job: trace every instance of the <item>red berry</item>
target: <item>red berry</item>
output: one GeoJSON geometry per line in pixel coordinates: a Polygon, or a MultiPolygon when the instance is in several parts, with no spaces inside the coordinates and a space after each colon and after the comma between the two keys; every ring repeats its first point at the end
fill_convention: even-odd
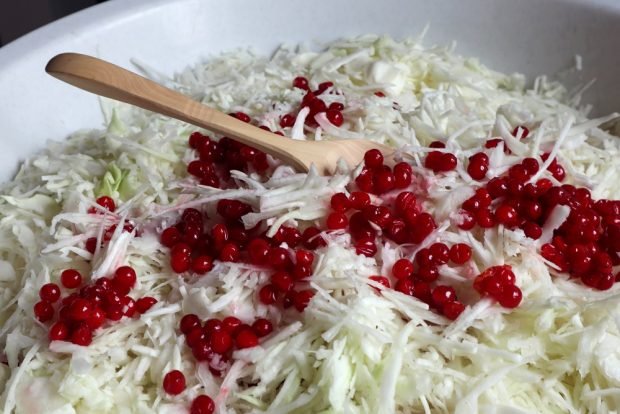
{"type": "Polygon", "coordinates": [[[372,168],[380,167],[383,165],[384,159],[383,155],[380,150],[376,149],[372,149],[365,152],[364,158],[365,166],[372,168]]]}
{"type": "Polygon", "coordinates": [[[96,307],[91,311],[90,315],[86,321],[87,326],[92,330],[94,330],[100,327],[105,323],[106,317],[105,313],[100,307],[96,307]]]}
{"type": "Polygon", "coordinates": [[[294,282],[290,275],[285,272],[281,271],[274,273],[271,277],[271,282],[274,287],[279,291],[284,293],[288,292],[293,288],[294,282]]]}
{"type": "Polygon", "coordinates": [[[410,279],[400,279],[396,282],[395,289],[395,290],[399,292],[409,296],[413,296],[414,294],[414,284],[412,280],[410,279]]]}
{"type": "Polygon", "coordinates": [[[527,237],[535,240],[539,239],[542,235],[542,229],[538,224],[531,222],[526,222],[523,226],[523,230],[525,234],[527,237]]]}
{"type": "Polygon", "coordinates": [[[191,133],[189,139],[189,146],[193,149],[198,149],[200,148],[208,142],[209,138],[197,131],[191,133]]]}
{"type": "Polygon", "coordinates": [[[459,243],[452,246],[449,253],[450,259],[453,263],[461,265],[467,262],[471,258],[472,252],[469,245],[461,243],[459,243]]]}
{"type": "Polygon", "coordinates": [[[344,104],[343,104],[339,102],[334,102],[330,104],[328,108],[329,110],[340,111],[344,110],[344,104]]]}
{"type": "Polygon", "coordinates": [[[190,414],[210,414],[214,413],[215,409],[215,404],[213,400],[209,396],[205,395],[198,395],[192,402],[190,409],[190,414]]]}
{"type": "Polygon", "coordinates": [[[89,318],[93,309],[93,304],[89,301],[85,299],[81,298],[77,298],[68,305],[67,316],[74,321],[83,321],[89,318]]]}
{"type": "Polygon", "coordinates": [[[131,288],[134,286],[137,280],[137,276],[135,271],[132,267],[126,266],[122,266],[116,270],[115,275],[113,282],[115,281],[119,284],[126,287],[131,288]]]}
{"type": "Polygon", "coordinates": [[[517,286],[513,285],[507,285],[503,287],[503,289],[498,300],[501,306],[508,308],[515,308],[521,303],[522,297],[522,292],[517,286]]]}
{"type": "Polygon", "coordinates": [[[56,321],[50,328],[48,335],[49,340],[52,341],[58,340],[62,341],[68,338],[69,334],[69,329],[67,325],[62,321],[56,321]]]}
{"type": "Polygon", "coordinates": [[[429,148],[434,148],[438,149],[440,148],[444,148],[447,146],[441,141],[434,141],[430,143],[429,148]]]}
{"type": "Polygon", "coordinates": [[[456,301],[456,292],[452,287],[444,285],[440,285],[434,288],[432,292],[432,296],[433,302],[437,307],[442,308],[446,303],[456,301]]]}
{"type": "Polygon", "coordinates": [[[276,290],[274,286],[272,285],[265,285],[260,289],[259,294],[259,298],[260,302],[266,305],[270,305],[275,303],[276,301],[276,290]]]}
{"type": "Polygon", "coordinates": [[[446,172],[451,171],[455,169],[457,165],[457,159],[455,155],[450,153],[444,153],[438,158],[437,163],[433,169],[436,172],[446,172]]]}
{"type": "Polygon", "coordinates": [[[343,213],[339,212],[333,212],[328,215],[326,222],[327,228],[330,230],[338,230],[346,228],[348,225],[348,220],[347,216],[343,213]]]}
{"type": "Polygon", "coordinates": [[[271,322],[268,320],[263,318],[259,318],[252,324],[252,328],[255,334],[259,337],[263,337],[270,334],[273,330],[273,326],[271,322]]]}
{"type": "Polygon", "coordinates": [[[163,245],[170,248],[179,243],[182,237],[181,233],[179,231],[176,227],[169,227],[164,230],[160,236],[160,240],[163,245]]]}
{"type": "Polygon", "coordinates": [[[377,247],[374,241],[367,239],[359,240],[355,243],[356,254],[361,255],[368,257],[373,257],[377,252],[377,247]]]}
{"type": "Polygon", "coordinates": [[[207,335],[211,335],[215,332],[219,332],[224,330],[224,326],[222,322],[219,320],[215,318],[211,318],[206,321],[204,325],[204,331],[207,335]]]}
{"type": "Polygon", "coordinates": [[[318,85],[318,90],[314,93],[319,94],[320,94],[324,92],[329,88],[333,87],[333,82],[327,81],[325,82],[323,82],[318,85]]]}
{"type": "Polygon", "coordinates": [[[489,158],[484,152],[480,152],[475,154],[469,158],[469,163],[467,169],[468,174],[475,180],[480,180],[484,179],[488,170],[489,164],[489,158]]]}
{"type": "Polygon", "coordinates": [[[293,81],[292,84],[294,88],[298,88],[304,90],[308,90],[309,86],[307,78],[301,76],[297,76],[293,81]]]}
{"type": "Polygon", "coordinates": [[[61,274],[61,282],[64,287],[69,289],[73,289],[79,287],[82,282],[82,276],[77,270],[73,269],[66,269],[61,274]]]}
{"type": "Polygon", "coordinates": [[[186,335],[195,328],[201,326],[201,322],[197,315],[193,314],[186,314],[181,318],[180,325],[180,329],[182,333],[186,335]]]}
{"type": "Polygon", "coordinates": [[[86,324],[82,324],[77,327],[71,334],[71,343],[82,346],[89,346],[92,342],[92,331],[86,324]]]}
{"type": "Polygon", "coordinates": [[[51,303],[43,300],[36,303],[33,308],[35,317],[41,322],[46,322],[52,319],[54,314],[54,309],[51,303]]]}
{"type": "Polygon", "coordinates": [[[247,248],[249,257],[252,264],[261,265],[267,264],[268,260],[268,256],[270,248],[269,243],[264,239],[260,238],[256,238],[251,240],[247,248]]]}
{"type": "Polygon", "coordinates": [[[494,199],[505,196],[508,192],[508,184],[505,178],[497,178],[497,177],[490,180],[487,184],[487,189],[491,197],[494,199]]]}
{"type": "Polygon", "coordinates": [[[213,267],[213,261],[211,257],[206,255],[202,255],[197,257],[193,259],[192,265],[192,269],[195,273],[200,274],[204,274],[210,271],[213,267]]]}
{"type": "Polygon", "coordinates": [[[376,172],[373,180],[374,182],[374,192],[377,194],[382,194],[390,191],[395,188],[395,178],[393,174],[390,170],[383,169],[383,170],[376,172]]]}
{"type": "Polygon", "coordinates": [[[495,212],[495,220],[499,223],[503,224],[507,227],[513,227],[518,221],[518,216],[517,212],[514,207],[506,204],[501,204],[503,205],[498,206],[495,212]]]}
{"type": "Polygon", "coordinates": [[[53,303],[60,299],[60,289],[58,285],[54,283],[47,283],[40,288],[39,292],[39,296],[42,300],[51,303],[53,303]]]}
{"type": "Polygon", "coordinates": [[[361,210],[366,206],[370,205],[370,197],[368,193],[359,191],[355,191],[351,193],[349,200],[351,207],[357,210],[361,210]]]}
{"type": "Polygon", "coordinates": [[[427,213],[422,213],[417,216],[411,232],[411,241],[414,243],[420,243],[434,231],[436,227],[436,223],[431,215],[427,213]]]}
{"type": "Polygon", "coordinates": [[[487,148],[488,149],[497,147],[499,144],[503,142],[503,140],[501,139],[497,139],[497,138],[495,139],[491,139],[486,141],[485,144],[485,148],[487,148]]]}
{"type": "Polygon", "coordinates": [[[303,312],[310,302],[314,295],[314,291],[310,290],[303,290],[296,293],[293,298],[293,303],[295,307],[299,312],[303,312]]]}
{"type": "Polygon", "coordinates": [[[330,202],[331,207],[334,211],[343,213],[349,210],[351,203],[345,193],[340,192],[335,194],[331,197],[330,202]]]}
{"type": "Polygon", "coordinates": [[[480,209],[476,214],[476,220],[479,226],[483,228],[490,228],[494,226],[495,224],[495,220],[493,215],[489,210],[485,209],[480,209]]]}
{"type": "Polygon", "coordinates": [[[145,313],[153,306],[158,302],[157,299],[147,296],[141,298],[136,301],[136,310],[141,314],[145,313]]]}
{"type": "Polygon", "coordinates": [[[186,382],[185,377],[181,371],[177,370],[169,371],[164,377],[163,382],[163,388],[165,392],[171,395],[177,395],[181,393],[185,390],[186,386],[186,382]]]}
{"type": "Polygon", "coordinates": [[[95,237],[91,237],[93,238],[88,238],[85,243],[85,248],[89,253],[94,254],[96,250],[97,246],[97,238],[95,237]]]}
{"type": "Polygon", "coordinates": [[[383,276],[377,276],[379,275],[375,276],[370,276],[369,279],[374,281],[382,285],[386,288],[390,288],[390,284],[389,279],[383,276]]]}
{"type": "Polygon", "coordinates": [[[326,116],[329,122],[337,127],[341,126],[342,125],[344,120],[343,117],[342,113],[339,111],[328,109],[326,112],[326,116]]]}
{"type": "Polygon", "coordinates": [[[116,208],[115,202],[114,201],[111,197],[107,196],[102,196],[96,199],[97,204],[101,206],[111,212],[114,212],[116,208]]]}
{"type": "Polygon", "coordinates": [[[216,331],[211,334],[210,341],[211,347],[214,352],[218,354],[223,354],[227,352],[232,348],[233,344],[233,340],[229,332],[223,331],[216,331]]]}
{"type": "Polygon", "coordinates": [[[191,265],[191,260],[190,253],[185,251],[184,247],[188,246],[184,244],[178,244],[171,250],[170,263],[173,271],[177,273],[181,273],[189,270],[191,265]]]}
{"type": "Polygon", "coordinates": [[[459,224],[458,222],[458,227],[463,230],[470,230],[474,227],[476,223],[476,219],[475,218],[471,212],[465,210],[461,210],[459,213],[458,220],[460,220],[459,224]]]}
{"type": "Polygon", "coordinates": [[[436,267],[432,266],[430,267],[420,267],[415,275],[416,279],[418,279],[424,282],[429,283],[436,281],[439,277],[439,273],[436,267]]]}
{"type": "Polygon", "coordinates": [[[281,117],[280,122],[280,127],[284,128],[293,126],[295,122],[295,116],[291,114],[286,114],[281,117]]]}
{"type": "Polygon", "coordinates": [[[433,258],[433,265],[442,265],[447,263],[449,259],[449,249],[447,245],[443,243],[434,243],[428,248],[433,258]]]}
{"type": "Polygon", "coordinates": [[[284,270],[290,268],[292,263],[288,250],[284,248],[280,247],[274,247],[276,248],[271,248],[268,256],[269,262],[274,269],[280,270],[284,270]]]}
{"type": "Polygon", "coordinates": [[[235,338],[235,341],[237,348],[242,349],[251,348],[257,346],[259,342],[257,335],[253,331],[249,329],[244,329],[239,332],[235,338]]]}
{"type": "Polygon", "coordinates": [[[521,138],[522,139],[528,137],[529,133],[529,129],[524,126],[516,126],[512,132],[512,135],[516,137],[520,134],[521,138]]]}
{"type": "Polygon", "coordinates": [[[442,309],[443,314],[449,319],[452,320],[456,320],[465,309],[465,306],[461,302],[454,300],[456,301],[449,302],[444,305],[442,309]]]}
{"type": "Polygon", "coordinates": [[[395,165],[393,170],[394,182],[394,187],[400,189],[407,188],[411,183],[413,174],[411,166],[405,162],[400,162],[395,165]]]}
{"type": "Polygon", "coordinates": [[[312,226],[304,230],[302,237],[303,242],[305,247],[309,249],[316,249],[320,247],[326,246],[327,244],[326,240],[320,235],[321,231],[317,228],[312,226]]]}
{"type": "Polygon", "coordinates": [[[239,246],[235,243],[230,242],[225,244],[224,244],[220,253],[219,258],[221,261],[230,262],[237,262],[240,257],[240,250],[239,246]]]}
{"type": "Polygon", "coordinates": [[[306,250],[300,249],[298,250],[297,250],[295,254],[296,258],[296,265],[312,266],[312,265],[314,261],[314,254],[311,252],[306,250]]]}
{"type": "Polygon", "coordinates": [[[395,278],[400,279],[404,279],[409,277],[413,274],[414,268],[413,263],[407,259],[404,258],[397,260],[394,264],[392,268],[392,273],[395,278]]]}
{"type": "Polygon", "coordinates": [[[192,348],[191,346],[193,357],[198,361],[208,361],[212,359],[214,355],[214,353],[208,340],[206,338],[199,340],[192,348]]]}
{"type": "Polygon", "coordinates": [[[231,316],[230,316],[228,317],[227,317],[222,320],[222,324],[224,331],[225,331],[232,335],[236,334],[237,331],[242,324],[241,320],[235,317],[231,316]]]}

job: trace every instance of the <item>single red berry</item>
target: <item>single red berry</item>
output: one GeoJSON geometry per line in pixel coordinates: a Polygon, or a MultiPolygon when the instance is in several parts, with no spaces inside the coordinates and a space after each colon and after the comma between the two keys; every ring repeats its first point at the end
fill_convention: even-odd
{"type": "Polygon", "coordinates": [[[476,223],[476,219],[471,212],[465,210],[461,210],[459,213],[458,218],[458,227],[463,230],[472,230],[476,223]]]}
{"type": "Polygon", "coordinates": [[[343,124],[344,120],[342,112],[334,110],[328,109],[326,112],[326,116],[329,122],[337,127],[341,126],[343,124]]]}
{"type": "Polygon", "coordinates": [[[395,188],[395,178],[392,172],[388,169],[383,169],[377,172],[376,172],[373,180],[374,184],[374,192],[377,194],[382,194],[390,191],[395,188]]]}
{"type": "Polygon", "coordinates": [[[327,244],[326,240],[321,236],[321,232],[317,227],[312,226],[304,230],[302,237],[303,242],[305,247],[312,250],[316,249],[320,247],[326,246],[327,244]]]}
{"type": "Polygon", "coordinates": [[[280,247],[274,247],[276,248],[271,248],[268,256],[269,262],[274,269],[281,270],[285,270],[291,267],[292,262],[289,253],[287,249],[280,247]]]}
{"type": "Polygon", "coordinates": [[[52,319],[54,315],[54,309],[51,303],[43,300],[36,303],[33,308],[35,317],[41,322],[46,322],[52,319]]]}
{"type": "Polygon", "coordinates": [[[430,143],[429,148],[437,148],[435,149],[445,148],[446,146],[444,142],[440,141],[437,140],[430,143]]]}
{"type": "Polygon", "coordinates": [[[513,285],[505,285],[499,297],[499,301],[500,305],[506,308],[515,308],[521,303],[522,297],[522,291],[517,286],[513,285]]]}
{"type": "Polygon", "coordinates": [[[270,305],[275,303],[276,301],[276,288],[272,285],[264,285],[259,291],[259,298],[260,302],[266,305],[270,305]]]}
{"type": "Polygon", "coordinates": [[[192,269],[195,273],[200,274],[204,274],[210,271],[213,267],[213,259],[209,256],[205,255],[201,255],[193,259],[192,264],[192,269]]]}
{"type": "Polygon", "coordinates": [[[227,262],[237,262],[240,257],[240,250],[239,246],[235,243],[230,242],[223,245],[222,250],[220,251],[219,260],[227,262]]]}
{"type": "Polygon", "coordinates": [[[198,395],[192,402],[190,409],[190,414],[213,414],[215,410],[215,404],[212,398],[206,395],[198,395]]]}
{"type": "Polygon", "coordinates": [[[297,76],[293,81],[292,84],[294,88],[298,88],[304,90],[309,90],[309,84],[307,78],[301,76],[297,76]]]}
{"type": "Polygon", "coordinates": [[[491,139],[486,141],[485,144],[485,148],[487,148],[488,149],[497,147],[499,144],[503,142],[503,140],[501,139],[495,138],[497,139],[491,139]]]}
{"type": "Polygon", "coordinates": [[[235,343],[238,349],[242,349],[251,348],[257,346],[259,342],[257,334],[253,330],[249,329],[243,329],[236,335],[235,339],[235,343]]]}
{"type": "Polygon", "coordinates": [[[82,276],[77,270],[73,269],[66,269],[61,274],[61,282],[64,287],[69,289],[73,289],[79,287],[82,282],[82,276]]]}
{"type": "Polygon", "coordinates": [[[81,324],[72,332],[70,340],[74,344],[82,346],[89,346],[92,342],[92,330],[85,324],[81,324]]]}
{"type": "Polygon", "coordinates": [[[185,390],[186,386],[186,382],[184,374],[178,370],[174,370],[169,372],[164,376],[163,383],[163,388],[165,392],[171,395],[177,395],[181,393],[185,390]]]}
{"type": "Polygon", "coordinates": [[[92,330],[94,330],[100,327],[105,323],[106,317],[105,313],[102,309],[98,307],[94,307],[86,321],[87,326],[92,330]]]}
{"type": "Polygon", "coordinates": [[[186,314],[181,318],[180,325],[180,329],[182,333],[186,335],[195,328],[201,326],[201,322],[197,315],[193,314],[186,314]]]}
{"type": "Polygon", "coordinates": [[[413,296],[426,303],[429,304],[432,302],[431,289],[429,283],[422,281],[414,281],[413,286],[413,296]]]}
{"type": "Polygon", "coordinates": [[[506,204],[502,204],[496,208],[495,213],[495,220],[499,223],[503,224],[507,227],[513,227],[518,221],[518,216],[517,212],[514,207],[506,204]]]}
{"type": "Polygon", "coordinates": [[[360,210],[369,205],[370,205],[370,197],[368,193],[359,191],[355,191],[351,193],[349,200],[350,200],[350,204],[353,209],[360,210]]]}
{"type": "Polygon", "coordinates": [[[295,254],[296,258],[296,265],[312,266],[312,265],[314,261],[314,254],[308,250],[298,249],[295,254]]]}
{"type": "Polygon", "coordinates": [[[190,148],[195,149],[199,149],[209,141],[209,138],[197,131],[191,133],[189,139],[189,144],[190,148]]]}
{"type": "Polygon", "coordinates": [[[475,154],[469,158],[469,163],[467,167],[467,171],[470,176],[475,180],[480,180],[484,179],[488,170],[489,164],[489,158],[484,152],[480,152],[475,154]]]}
{"type": "Polygon", "coordinates": [[[310,302],[315,293],[314,291],[310,290],[303,290],[296,293],[293,298],[293,303],[295,307],[299,312],[303,312],[310,302]]]}
{"type": "Polygon", "coordinates": [[[390,283],[389,279],[383,276],[375,275],[377,276],[370,276],[369,279],[382,285],[386,288],[390,288],[390,283]]]}
{"type": "Polygon", "coordinates": [[[299,280],[304,279],[312,275],[312,269],[309,265],[296,264],[293,269],[292,274],[292,275],[294,279],[299,280]]]}
{"type": "Polygon", "coordinates": [[[252,325],[252,329],[257,336],[259,337],[263,337],[270,334],[273,330],[273,326],[271,322],[269,320],[262,318],[258,318],[252,325]]]}
{"type": "Polygon", "coordinates": [[[247,249],[251,264],[262,265],[267,264],[270,247],[269,243],[264,239],[260,238],[252,239],[248,245],[247,249]]]}
{"type": "Polygon", "coordinates": [[[96,199],[97,204],[101,206],[111,212],[114,212],[116,208],[115,202],[114,201],[111,197],[107,196],[102,196],[96,199]]]}
{"type": "Polygon", "coordinates": [[[280,122],[280,127],[284,128],[293,126],[295,122],[295,116],[291,114],[286,114],[281,117],[280,122]]]}
{"type": "Polygon", "coordinates": [[[124,266],[117,268],[113,282],[116,281],[116,283],[120,284],[129,288],[132,288],[135,284],[137,280],[137,276],[135,270],[131,267],[127,266],[124,266]]]}
{"type": "Polygon", "coordinates": [[[316,90],[315,94],[321,94],[334,85],[333,82],[329,81],[319,83],[317,91],[316,90]]]}
{"type": "Polygon", "coordinates": [[[456,301],[449,302],[444,305],[442,309],[442,313],[450,320],[456,320],[465,309],[465,306],[461,302],[454,300],[456,301]]]}
{"type": "Polygon", "coordinates": [[[414,284],[412,280],[410,279],[400,279],[396,282],[395,289],[395,290],[399,292],[409,296],[413,296],[414,294],[414,284]]]}
{"type": "Polygon", "coordinates": [[[614,284],[615,282],[615,278],[612,273],[606,273],[601,275],[599,280],[596,286],[596,289],[601,290],[607,290],[611,288],[614,284]]]}
{"type": "Polygon", "coordinates": [[[373,257],[377,252],[377,247],[374,241],[375,240],[363,239],[357,241],[354,246],[355,248],[356,254],[361,255],[368,257],[373,257]]]}
{"type": "Polygon", "coordinates": [[[345,193],[340,192],[333,195],[330,200],[330,206],[334,211],[343,213],[349,210],[351,203],[345,193]]]}
{"type": "Polygon", "coordinates": [[[88,300],[81,298],[77,298],[68,305],[67,317],[74,321],[83,321],[89,318],[93,309],[93,304],[88,300]]]}
{"type": "Polygon", "coordinates": [[[538,240],[542,235],[542,228],[537,224],[533,222],[526,222],[522,227],[526,237],[530,238],[534,240],[538,240]]]}
{"type": "Polygon", "coordinates": [[[395,278],[400,279],[404,279],[409,277],[413,274],[414,268],[413,263],[407,259],[403,258],[396,261],[392,267],[392,273],[395,278]]]}
{"type": "Polygon", "coordinates": [[[505,196],[508,192],[508,184],[505,178],[497,177],[491,179],[487,184],[487,189],[491,197],[494,199],[505,196]]]}
{"type": "Polygon", "coordinates": [[[347,216],[343,213],[335,211],[329,214],[326,221],[327,228],[330,230],[338,230],[346,228],[348,225],[348,220],[347,216]]]}
{"type": "Polygon", "coordinates": [[[224,326],[222,322],[219,319],[213,318],[207,320],[204,324],[204,330],[205,334],[209,336],[213,334],[215,332],[219,332],[224,330],[224,326]]]}
{"type": "Polygon", "coordinates": [[[371,149],[366,152],[364,156],[365,167],[366,166],[370,168],[375,168],[383,166],[384,159],[383,155],[380,150],[376,149],[371,149]]]}
{"type": "Polygon", "coordinates": [[[411,229],[411,241],[414,243],[420,243],[430,235],[437,227],[435,222],[433,218],[430,214],[426,213],[420,213],[417,217],[413,226],[411,229]]]}
{"type": "Polygon", "coordinates": [[[456,301],[456,293],[453,287],[444,285],[440,285],[435,287],[432,292],[432,296],[433,302],[437,307],[442,308],[446,303],[456,301]]]}
{"type": "Polygon", "coordinates": [[[182,236],[179,230],[175,227],[169,227],[164,230],[160,236],[160,240],[163,245],[170,248],[177,244],[181,240],[182,236]]]}
{"type": "Polygon", "coordinates": [[[440,158],[439,158],[435,167],[433,170],[436,172],[446,172],[451,171],[455,169],[457,165],[457,159],[455,155],[450,153],[443,153],[440,158]]]}
{"type": "Polygon", "coordinates": [[[463,243],[459,243],[454,245],[450,248],[449,255],[451,261],[456,264],[461,265],[465,263],[471,259],[472,253],[470,246],[463,243]]]}
{"type": "Polygon", "coordinates": [[[274,287],[279,291],[284,293],[288,292],[293,288],[294,282],[290,275],[288,273],[281,271],[274,273],[271,277],[271,282],[274,287]]]}
{"type": "Polygon", "coordinates": [[[403,189],[408,187],[412,183],[413,172],[411,167],[408,163],[404,162],[400,162],[395,165],[393,170],[394,180],[394,184],[395,188],[399,189],[403,189]]]}
{"type": "Polygon", "coordinates": [[[60,299],[60,289],[58,285],[54,283],[47,283],[42,286],[39,291],[39,296],[42,300],[50,303],[54,303],[60,299]]]}
{"type": "Polygon", "coordinates": [[[223,354],[227,352],[232,348],[233,344],[233,340],[230,333],[226,331],[216,331],[211,334],[210,339],[210,344],[213,351],[218,354],[223,354]]]}
{"type": "Polygon", "coordinates": [[[48,337],[51,342],[56,340],[63,341],[68,338],[69,334],[69,329],[65,322],[61,321],[56,321],[50,328],[48,333],[48,337]]]}
{"type": "Polygon", "coordinates": [[[185,333],[185,338],[187,345],[191,348],[199,345],[203,340],[204,342],[207,338],[207,334],[200,327],[196,327],[192,329],[186,334],[185,333]]]}
{"type": "Polygon", "coordinates": [[[238,329],[242,326],[242,322],[238,318],[231,316],[230,316],[223,319],[222,322],[223,329],[231,335],[235,335],[238,331],[238,329]]]}
{"type": "Polygon", "coordinates": [[[154,297],[146,296],[141,298],[136,301],[136,310],[141,314],[145,313],[158,302],[154,297]]]}
{"type": "Polygon", "coordinates": [[[434,243],[428,248],[433,258],[433,265],[442,265],[447,263],[449,259],[449,249],[447,245],[443,243],[434,243]]]}
{"type": "Polygon", "coordinates": [[[213,358],[214,354],[213,350],[211,348],[210,342],[205,338],[196,343],[191,349],[192,350],[192,354],[197,361],[208,361],[213,358]]]}
{"type": "Polygon", "coordinates": [[[94,254],[96,250],[97,246],[97,238],[95,237],[90,237],[92,238],[88,238],[85,243],[85,248],[89,253],[94,254]]]}
{"type": "Polygon", "coordinates": [[[415,278],[427,283],[431,283],[435,281],[439,278],[439,273],[437,268],[433,266],[429,267],[420,267],[415,275],[415,278]]]}
{"type": "Polygon", "coordinates": [[[189,270],[191,265],[191,260],[190,253],[185,252],[183,249],[179,248],[179,246],[188,246],[183,244],[177,244],[172,250],[170,258],[170,263],[172,268],[175,273],[181,273],[189,270]]]}

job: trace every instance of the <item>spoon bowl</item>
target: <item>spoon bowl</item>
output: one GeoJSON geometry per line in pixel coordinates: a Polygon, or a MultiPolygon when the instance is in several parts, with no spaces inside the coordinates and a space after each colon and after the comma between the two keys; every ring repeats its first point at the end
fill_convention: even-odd
{"type": "Polygon", "coordinates": [[[376,148],[385,153],[393,152],[389,147],[367,140],[340,140],[306,141],[289,139],[264,130],[242,121],[195,101],[184,95],[130,71],[103,60],[85,55],[73,53],[64,53],[51,58],[46,67],[47,73],[72,85],[93,93],[150,110],[235,139],[242,143],[258,149],[290,165],[300,172],[307,172],[313,164],[321,174],[329,174],[334,172],[341,158],[351,167],[356,166],[363,158],[366,151],[376,148]]]}

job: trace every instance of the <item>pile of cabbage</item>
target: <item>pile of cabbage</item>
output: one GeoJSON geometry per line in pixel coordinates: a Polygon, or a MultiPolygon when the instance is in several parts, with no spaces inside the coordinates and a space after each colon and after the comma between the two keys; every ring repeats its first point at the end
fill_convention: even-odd
{"type": "Polygon", "coordinates": [[[591,120],[561,85],[540,77],[530,89],[521,75],[502,75],[483,66],[477,60],[456,55],[452,48],[422,46],[419,40],[396,41],[389,38],[368,36],[332,43],[321,52],[283,46],[269,58],[242,49],[193,66],[167,81],[169,85],[225,112],[242,111],[276,131],[280,116],[298,109],[304,91],[290,87],[294,76],[308,76],[312,85],[331,80],[342,94],[326,96],[326,103],[337,100],[345,103],[345,123],[338,128],[321,121],[318,127],[283,131],[296,139],[367,138],[392,145],[413,162],[416,173],[426,175],[429,188],[423,207],[434,215],[439,227],[419,248],[439,240],[449,243],[465,242],[473,246],[475,260],[460,268],[440,268],[441,280],[457,287],[460,298],[471,305],[454,323],[437,314],[417,299],[387,290],[379,295],[368,282],[369,275],[386,274],[400,253],[392,244],[383,245],[375,258],[354,255],[347,233],[329,234],[329,246],[319,249],[311,286],[318,292],[303,314],[270,308],[257,302],[256,291],[270,276],[263,269],[241,263],[218,263],[207,276],[177,276],[169,269],[167,250],[158,242],[158,231],[176,222],[182,209],[194,205],[212,212],[215,200],[232,197],[252,204],[256,212],[245,217],[247,227],[265,219],[274,233],[280,225],[318,222],[327,214],[329,197],[351,183],[356,171],[343,168],[332,177],[298,173],[272,159],[274,171],[268,179],[240,172],[233,173],[243,190],[222,190],[197,186],[184,170],[194,156],[186,142],[194,127],[121,104],[104,101],[106,129],[78,132],[65,141],[49,143],[46,149],[24,163],[14,180],[0,188],[0,345],[3,349],[0,367],[0,408],[3,413],[184,413],[193,397],[204,392],[215,398],[219,413],[548,413],[617,412],[620,408],[620,288],[596,292],[555,273],[539,256],[539,243],[526,238],[520,230],[488,229],[478,238],[449,224],[456,207],[474,192],[462,163],[491,137],[509,138],[513,125],[528,125],[532,139],[511,145],[513,157],[498,153],[492,158],[491,173],[499,175],[521,158],[553,150],[567,171],[567,182],[591,188],[594,198],[620,198],[620,141],[598,127],[615,116],[591,120]],[[34,318],[32,309],[42,284],[58,280],[61,270],[74,267],[90,278],[105,276],[122,263],[135,267],[139,279],[132,296],[155,296],[160,302],[143,316],[102,327],[89,347],[47,341],[47,328],[34,318]],[[246,321],[265,316],[280,326],[256,348],[239,351],[224,378],[214,378],[205,365],[197,365],[177,328],[182,314],[194,313],[203,318],[234,315],[246,321]],[[487,266],[511,263],[525,297],[519,309],[506,310],[486,299],[480,300],[471,287],[471,279],[487,266]],[[461,161],[456,171],[436,176],[421,167],[426,145],[440,138],[461,161]],[[140,234],[117,231],[108,245],[91,255],[83,246],[88,237],[100,237],[107,226],[127,220],[137,225],[140,234]],[[165,394],[161,386],[163,375],[174,368],[185,372],[189,388],[176,398],[165,394]],[[87,213],[98,195],[109,194],[121,205],[115,214],[94,216],[87,213]]]}

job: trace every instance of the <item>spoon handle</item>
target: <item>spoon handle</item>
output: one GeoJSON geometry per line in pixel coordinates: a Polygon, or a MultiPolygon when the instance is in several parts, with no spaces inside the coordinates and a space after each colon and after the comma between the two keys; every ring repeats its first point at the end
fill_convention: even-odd
{"type": "Polygon", "coordinates": [[[47,73],[72,85],[98,95],[127,103],[189,123],[235,139],[243,143],[265,152],[291,165],[299,171],[307,171],[309,166],[298,157],[304,143],[288,139],[261,129],[197,102],[182,94],[125,69],[100,59],[85,55],[73,53],[64,53],[56,56],[49,61],[46,67],[47,73]]]}

